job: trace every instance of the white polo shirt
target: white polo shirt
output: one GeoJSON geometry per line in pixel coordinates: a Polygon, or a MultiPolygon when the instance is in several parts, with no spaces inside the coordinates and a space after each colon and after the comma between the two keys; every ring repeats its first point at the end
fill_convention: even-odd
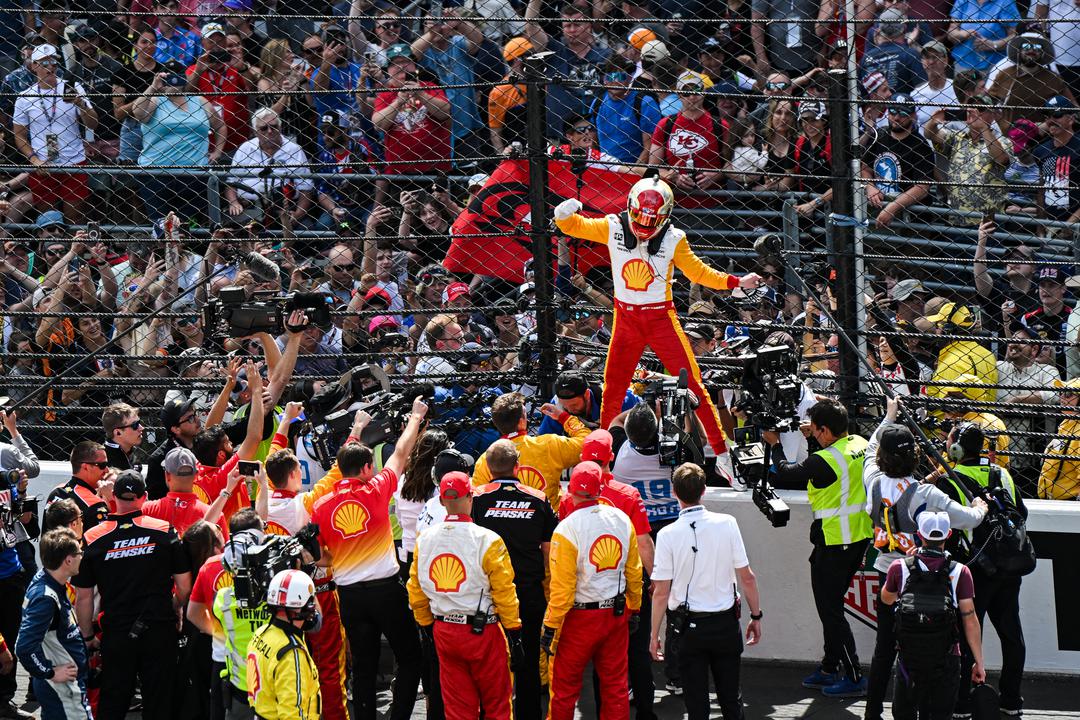
{"type": "Polygon", "coordinates": [[[656,542],[652,581],[670,580],[672,584],[667,607],[673,610],[686,601],[691,612],[719,612],[729,610],[735,602],[736,568],[748,567],[749,563],[736,519],[729,515],[709,511],[699,505],[682,509],[677,520],[659,531],[656,542]]]}
{"type": "MultiPolygon", "coordinates": [[[[59,79],[54,89],[41,89],[37,83],[25,90],[16,98],[12,120],[13,124],[26,126],[33,153],[40,159],[55,165],[74,165],[86,160],[76,106],[63,99],[68,84],[66,80],[59,79]],[[55,136],[57,157],[49,159],[49,136],[55,136]]],[[[85,99],[85,90],[77,82],[74,86],[78,96],[85,99]]]]}

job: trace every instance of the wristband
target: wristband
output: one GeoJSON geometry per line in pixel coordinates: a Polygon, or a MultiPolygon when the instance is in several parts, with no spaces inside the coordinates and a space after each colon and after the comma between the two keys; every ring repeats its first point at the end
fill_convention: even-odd
{"type": "Polygon", "coordinates": [[[752,613],[750,615],[750,619],[753,621],[760,621],[763,617],[763,609],[758,608],[760,609],[756,615],[752,613]]]}
{"type": "Polygon", "coordinates": [[[222,489],[218,496],[228,498],[233,494],[227,489],[222,489]]]}

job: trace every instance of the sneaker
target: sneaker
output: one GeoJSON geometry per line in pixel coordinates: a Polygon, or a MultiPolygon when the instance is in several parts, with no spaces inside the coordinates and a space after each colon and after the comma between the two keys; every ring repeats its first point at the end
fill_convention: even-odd
{"type": "Polygon", "coordinates": [[[1011,717],[1022,717],[1023,713],[1022,707],[1011,708],[1001,707],[1000,711],[1003,715],[1011,717]]]}
{"type": "Polygon", "coordinates": [[[674,695],[681,696],[683,693],[683,689],[680,682],[672,680],[667,682],[664,688],[669,692],[674,695]]]}
{"type": "Polygon", "coordinates": [[[841,678],[840,673],[825,673],[820,666],[813,673],[802,680],[802,686],[806,688],[815,689],[821,689],[836,684],[841,678]]]}
{"type": "Polygon", "coordinates": [[[862,697],[866,695],[868,683],[867,678],[863,677],[858,682],[854,682],[846,677],[842,677],[838,682],[827,687],[822,688],[822,692],[825,696],[842,698],[853,697],[862,697]]]}
{"type": "Polygon", "coordinates": [[[972,713],[968,712],[954,712],[952,715],[952,720],[972,720],[972,713]]]}

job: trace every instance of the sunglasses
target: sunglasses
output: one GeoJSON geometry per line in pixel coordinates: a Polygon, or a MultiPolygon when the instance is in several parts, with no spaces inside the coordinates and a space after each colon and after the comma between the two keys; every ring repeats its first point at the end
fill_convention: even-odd
{"type": "Polygon", "coordinates": [[[331,270],[338,271],[349,271],[352,269],[352,265],[331,265],[331,270]]]}
{"type": "Polygon", "coordinates": [[[905,116],[910,116],[914,114],[910,108],[889,108],[888,113],[892,115],[905,116]]]}
{"type": "Polygon", "coordinates": [[[766,82],[766,89],[772,91],[784,90],[790,87],[790,82],[782,81],[778,82],[766,82]]]}
{"type": "Polygon", "coordinates": [[[180,318],[177,323],[179,327],[185,327],[197,324],[199,320],[199,316],[187,316],[189,317],[180,318]]]}
{"type": "Polygon", "coordinates": [[[628,79],[628,73],[620,71],[618,72],[611,72],[605,74],[605,81],[610,82],[626,82],[628,79]]]}
{"type": "Polygon", "coordinates": [[[118,429],[125,429],[129,428],[133,430],[140,430],[143,426],[140,420],[136,420],[131,423],[124,425],[118,426],[118,429]]]}
{"type": "Polygon", "coordinates": [[[1030,43],[1025,42],[1020,44],[1019,49],[1022,51],[1041,50],[1041,46],[1036,44],[1030,43]]]}
{"type": "Polygon", "coordinates": [[[196,421],[197,416],[194,413],[190,415],[180,419],[177,424],[184,424],[196,421]]]}
{"type": "Polygon", "coordinates": [[[308,55],[317,55],[322,53],[324,49],[323,45],[313,47],[307,47],[303,48],[303,54],[308,55]]]}
{"type": "Polygon", "coordinates": [[[104,470],[108,468],[108,462],[107,461],[103,462],[87,462],[83,464],[88,465],[95,467],[99,469],[104,470]]]}
{"type": "Polygon", "coordinates": [[[581,125],[573,127],[573,132],[580,133],[591,132],[595,130],[595,127],[592,125],[581,125]]]}
{"type": "Polygon", "coordinates": [[[385,30],[396,29],[400,28],[400,22],[396,21],[391,21],[393,22],[388,22],[377,24],[375,28],[385,30]]]}

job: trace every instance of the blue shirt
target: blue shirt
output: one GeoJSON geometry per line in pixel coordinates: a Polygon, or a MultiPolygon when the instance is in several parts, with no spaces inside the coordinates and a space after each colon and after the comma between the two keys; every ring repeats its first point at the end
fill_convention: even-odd
{"type": "Polygon", "coordinates": [[[202,53],[201,40],[193,31],[175,28],[173,36],[169,38],[164,37],[159,30],[154,30],[157,37],[154,59],[158,62],[163,64],[170,61],[177,61],[186,67],[194,64],[202,53]]]}
{"type": "MultiPolygon", "coordinates": [[[[22,618],[14,651],[20,662],[32,677],[43,679],[51,677],[54,666],[73,662],[78,668],[77,678],[80,686],[84,685],[88,668],[86,650],[66,588],[43,570],[39,570],[30,583],[24,596],[22,618]]],[[[85,687],[82,700],[85,704],[85,687]]]]}
{"type": "Polygon", "coordinates": [[[867,49],[862,60],[860,78],[864,78],[871,73],[880,72],[885,76],[893,93],[909,93],[916,87],[926,81],[926,75],[919,54],[909,47],[895,43],[888,43],[867,49]]]}
{"type": "MultiPolygon", "coordinates": [[[[475,404],[472,408],[458,404],[439,413],[439,422],[470,419],[476,421],[472,427],[462,429],[453,436],[453,445],[455,449],[476,459],[488,449],[492,443],[501,438],[500,434],[490,424],[491,404],[504,392],[499,388],[481,388],[478,393],[475,404]]],[[[440,387],[436,388],[434,398],[437,407],[451,399],[457,399],[467,394],[462,386],[456,385],[448,389],[440,387]]]]}
{"type": "Polygon", "coordinates": [[[642,134],[651,135],[661,117],[659,106],[651,96],[643,96],[638,104],[635,100],[639,91],[631,90],[622,100],[614,100],[609,93],[605,95],[599,106],[596,121],[600,150],[623,162],[633,162],[639,158],[643,149],[642,134]],[[640,103],[640,115],[634,108],[640,103]]]}
{"type": "MultiPolygon", "coordinates": [[[[313,101],[315,109],[320,116],[332,111],[341,111],[351,113],[358,111],[355,100],[354,92],[359,85],[360,73],[360,64],[350,62],[344,66],[332,66],[330,70],[330,81],[328,89],[337,92],[330,92],[312,93],[313,101]]],[[[316,68],[311,77],[310,84],[313,90],[315,86],[315,79],[321,69],[316,68]]]]}
{"type": "MultiPolygon", "coordinates": [[[[953,20],[959,21],[961,29],[975,31],[987,40],[1002,40],[1007,36],[1010,29],[1015,27],[1019,12],[1014,0],[987,0],[981,5],[975,0],[956,0],[950,15],[953,20]],[[986,20],[1004,20],[1009,18],[1013,23],[982,22],[986,20]]],[[[1005,50],[986,52],[977,51],[974,46],[974,40],[970,38],[952,48],[955,70],[973,69],[983,71],[989,68],[1005,57],[1005,50]]]]}
{"type": "MultiPolygon", "coordinates": [[[[590,387],[591,401],[583,419],[586,422],[599,423],[602,398],[602,390],[598,387],[590,387]]],[[[566,435],[564,427],[556,420],[545,415],[537,431],[537,435],[551,434],[562,436],[566,435]]],[[[631,390],[627,390],[621,410],[628,410],[638,404],[641,400],[631,390]]],[[[552,398],[550,402],[554,404],[558,403],[558,398],[552,398]]]]}
{"type": "MultiPolygon", "coordinates": [[[[439,50],[432,46],[426,50],[421,61],[422,65],[436,74],[441,85],[470,85],[475,82],[473,59],[467,50],[468,40],[465,36],[458,35],[453,37],[445,50],[439,50]]],[[[460,140],[470,131],[481,126],[475,88],[468,87],[446,88],[445,92],[451,107],[452,129],[452,141],[460,140]]]]}
{"type": "Polygon", "coordinates": [[[149,121],[142,125],[143,145],[138,162],[139,166],[190,166],[199,167],[207,165],[209,160],[209,145],[210,123],[204,104],[205,100],[200,96],[187,95],[184,108],[178,107],[166,97],[157,98],[157,105],[149,121]]]}

